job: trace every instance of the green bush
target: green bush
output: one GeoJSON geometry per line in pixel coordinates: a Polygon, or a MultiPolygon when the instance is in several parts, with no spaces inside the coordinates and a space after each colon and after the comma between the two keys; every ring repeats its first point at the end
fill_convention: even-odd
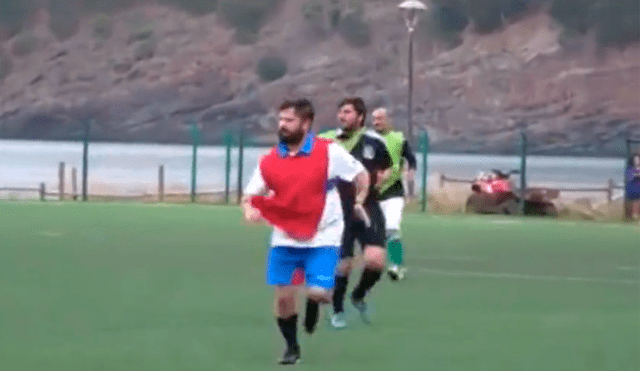
{"type": "Polygon", "coordinates": [[[11,73],[12,69],[12,62],[10,56],[5,53],[1,50],[0,51],[0,83],[2,83],[7,76],[11,73]]]}
{"type": "Polygon", "coordinates": [[[11,51],[14,56],[20,57],[25,56],[33,52],[37,49],[39,40],[37,38],[31,31],[23,31],[15,37],[15,39],[13,42],[11,51]]]}
{"type": "Polygon", "coordinates": [[[79,26],[79,15],[78,10],[72,0],[49,0],[49,29],[56,38],[60,40],[65,40],[73,36],[77,33],[79,26]]]}
{"type": "Polygon", "coordinates": [[[358,48],[367,46],[370,42],[370,32],[369,25],[356,14],[349,14],[341,20],[339,25],[340,33],[344,40],[350,45],[358,48]]]}
{"type": "Polygon", "coordinates": [[[250,45],[254,44],[258,41],[259,37],[260,36],[256,33],[252,31],[244,29],[240,28],[242,29],[236,29],[234,36],[235,41],[240,45],[250,45]]]}
{"type": "Polygon", "coordinates": [[[37,2],[33,0],[0,0],[0,28],[8,37],[12,37],[18,34],[23,28],[28,18],[37,8],[37,2]]]}
{"type": "Polygon", "coordinates": [[[630,43],[640,41],[640,3],[636,0],[552,0],[549,14],[566,29],[568,34],[584,35],[590,30],[595,29],[599,45],[603,47],[608,46],[618,46],[622,47],[630,43]]]}
{"type": "Polygon", "coordinates": [[[150,38],[140,41],[135,45],[133,53],[135,61],[139,61],[153,58],[157,45],[155,37],[150,37],[150,38]]]}
{"type": "Polygon", "coordinates": [[[162,4],[163,3],[174,5],[179,8],[185,11],[194,15],[202,15],[211,13],[216,11],[218,0],[162,0],[162,4]]]}
{"type": "Polygon", "coordinates": [[[462,41],[462,33],[469,23],[469,19],[460,7],[453,6],[448,4],[446,5],[435,4],[425,16],[419,25],[419,30],[426,30],[430,36],[442,41],[450,48],[458,46],[462,41]]]}
{"type": "Polygon", "coordinates": [[[598,20],[597,33],[597,37],[598,41],[601,46],[617,46],[622,47],[630,43],[640,41],[640,2],[637,1],[633,2],[614,2],[608,3],[602,15],[598,20]]]}
{"type": "Polygon", "coordinates": [[[258,74],[261,79],[266,82],[274,81],[286,75],[287,71],[287,66],[286,61],[281,58],[277,57],[264,57],[259,61],[257,71],[258,74]]]}
{"type": "Polygon", "coordinates": [[[129,43],[133,42],[146,40],[150,39],[154,37],[154,28],[153,23],[149,22],[140,24],[138,25],[134,25],[129,37],[129,43]]]}
{"type": "Polygon", "coordinates": [[[110,38],[112,34],[112,20],[108,15],[104,14],[99,14],[93,21],[92,28],[93,26],[93,36],[98,39],[105,40],[110,38]]]}
{"type": "Polygon", "coordinates": [[[309,0],[302,4],[301,11],[304,19],[308,21],[312,21],[322,19],[324,10],[322,4],[317,0],[309,0]]]}
{"type": "Polygon", "coordinates": [[[234,27],[238,29],[243,29],[254,33],[258,33],[264,22],[266,17],[275,6],[278,0],[219,0],[217,9],[218,13],[234,27]]]}
{"type": "Polygon", "coordinates": [[[125,9],[134,5],[138,3],[144,3],[146,0],[81,0],[81,8],[85,11],[89,13],[102,12],[109,13],[121,9],[125,9]]]}

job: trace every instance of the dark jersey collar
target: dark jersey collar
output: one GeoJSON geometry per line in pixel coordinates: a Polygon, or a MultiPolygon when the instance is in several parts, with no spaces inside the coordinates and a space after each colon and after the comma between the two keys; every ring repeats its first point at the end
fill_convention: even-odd
{"type": "MultiPolygon", "coordinates": [[[[303,144],[299,152],[295,155],[302,155],[309,156],[313,148],[315,141],[315,137],[314,133],[309,132],[303,140],[303,144]]],[[[280,157],[285,158],[289,156],[290,152],[287,144],[281,141],[277,144],[277,152],[280,157]]]]}

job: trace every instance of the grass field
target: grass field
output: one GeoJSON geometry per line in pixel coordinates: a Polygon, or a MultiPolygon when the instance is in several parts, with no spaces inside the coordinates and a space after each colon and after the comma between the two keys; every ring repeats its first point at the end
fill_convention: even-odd
{"type": "MultiPolygon", "coordinates": [[[[271,312],[272,290],[263,283],[268,228],[243,225],[238,208],[214,206],[153,206],[106,204],[0,203],[0,366],[6,371],[89,371],[276,370],[275,360],[284,349],[271,312]]],[[[371,371],[380,370],[497,371],[640,370],[640,229],[630,225],[562,222],[512,218],[440,217],[411,214],[405,217],[404,231],[409,278],[397,285],[385,278],[373,291],[374,325],[365,327],[354,317],[347,331],[331,331],[324,321],[313,338],[302,337],[304,363],[296,367],[301,370],[371,371]]]]}

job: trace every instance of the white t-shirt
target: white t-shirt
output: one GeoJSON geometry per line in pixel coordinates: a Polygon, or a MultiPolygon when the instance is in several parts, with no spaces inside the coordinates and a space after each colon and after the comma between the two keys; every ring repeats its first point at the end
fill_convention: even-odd
{"type": "MultiPolygon", "coordinates": [[[[271,246],[296,247],[331,247],[340,246],[344,229],[343,211],[339,194],[336,185],[327,190],[325,205],[316,235],[309,241],[299,241],[291,238],[281,230],[275,227],[271,239],[271,246]]],[[[331,142],[328,146],[328,183],[336,184],[335,180],[340,179],[351,183],[359,173],[366,171],[363,165],[346,151],[342,146],[331,142]]],[[[269,192],[258,165],[243,193],[248,196],[265,194],[269,192]]]]}

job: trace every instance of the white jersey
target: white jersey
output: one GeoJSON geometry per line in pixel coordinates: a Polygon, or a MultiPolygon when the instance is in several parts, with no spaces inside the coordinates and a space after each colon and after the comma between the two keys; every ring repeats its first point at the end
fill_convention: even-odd
{"type": "MultiPolygon", "coordinates": [[[[362,164],[352,156],[342,147],[335,143],[329,143],[328,148],[328,157],[327,178],[329,186],[327,191],[325,204],[317,232],[311,240],[305,241],[299,241],[291,238],[283,231],[275,227],[271,237],[271,246],[294,247],[331,247],[340,246],[344,229],[343,211],[340,197],[336,186],[338,179],[351,183],[359,173],[366,171],[362,164]]],[[[254,172],[244,192],[246,196],[261,195],[269,192],[260,170],[259,165],[254,172]]]]}

